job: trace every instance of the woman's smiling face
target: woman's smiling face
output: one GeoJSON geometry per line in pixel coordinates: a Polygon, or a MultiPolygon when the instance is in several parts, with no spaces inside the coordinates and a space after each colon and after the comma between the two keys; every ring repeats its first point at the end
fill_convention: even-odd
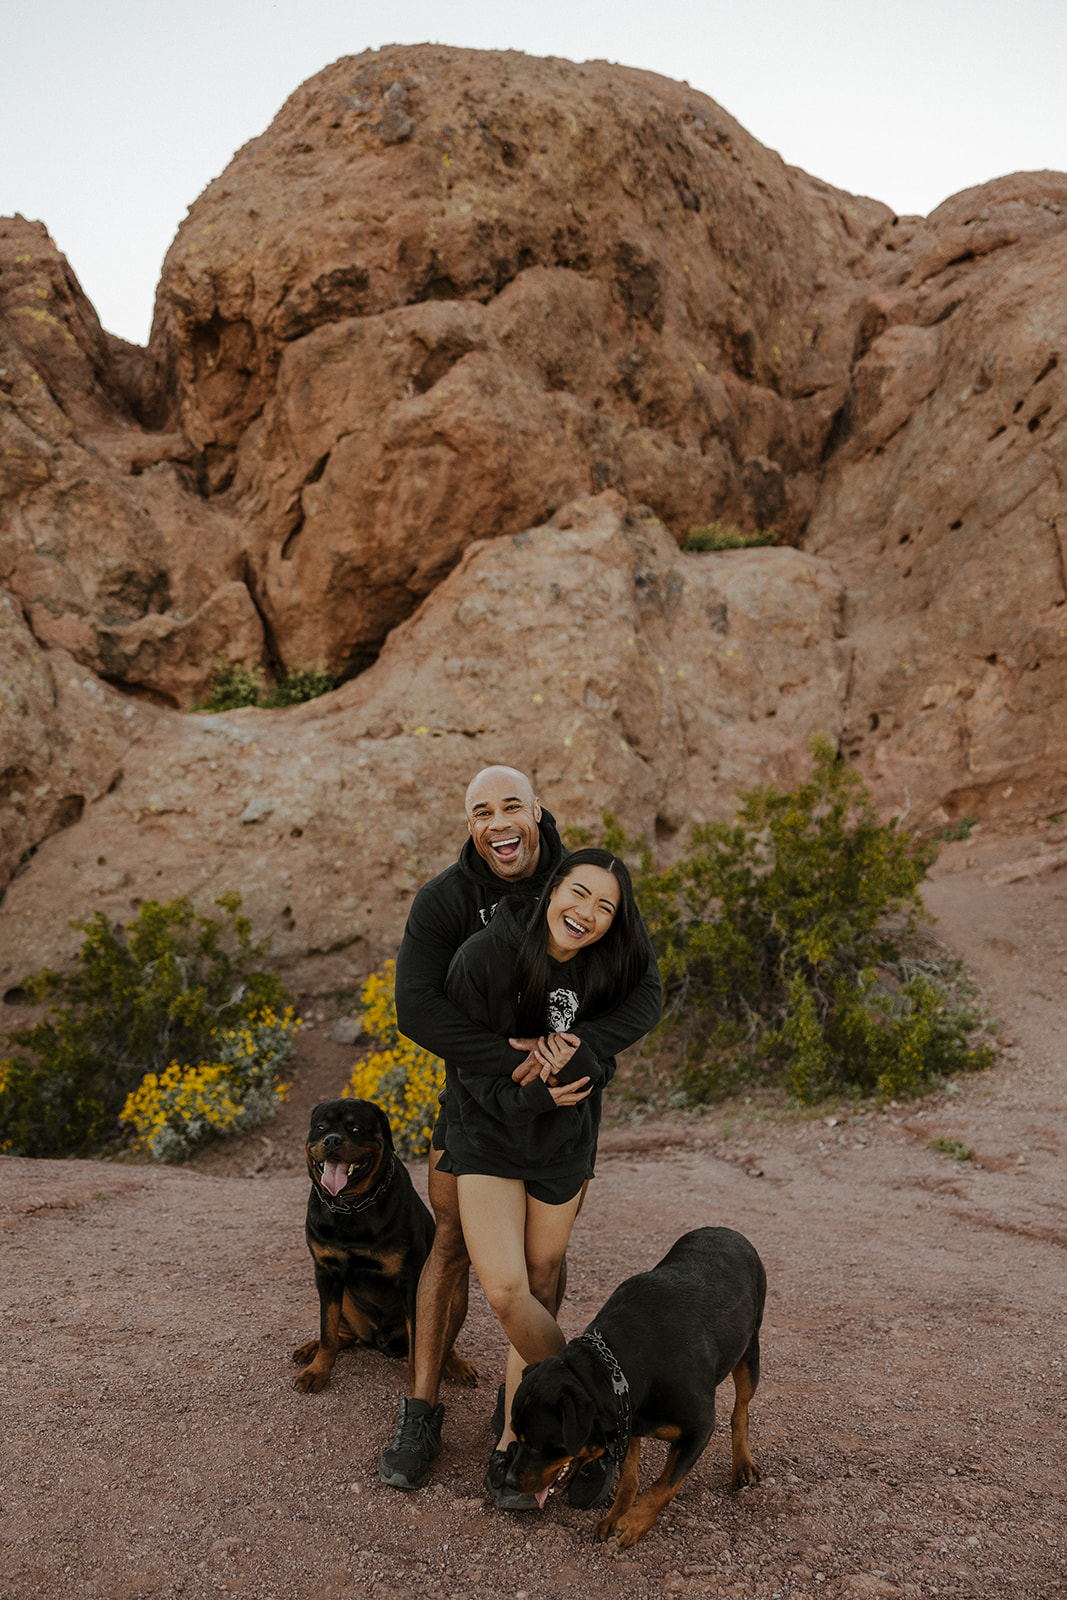
{"type": "Polygon", "coordinates": [[[548,952],[557,961],[568,961],[578,950],[598,941],[610,928],[619,904],[620,888],[616,877],[607,869],[588,864],[576,867],[550,894],[547,910],[548,952]]]}

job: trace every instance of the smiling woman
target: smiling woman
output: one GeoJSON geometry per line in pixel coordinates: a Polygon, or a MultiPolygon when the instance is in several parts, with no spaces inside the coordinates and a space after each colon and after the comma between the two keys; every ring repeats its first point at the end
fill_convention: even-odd
{"type": "Polygon", "coordinates": [[[579,949],[599,940],[610,927],[619,903],[620,893],[618,882],[610,869],[589,864],[572,870],[551,892],[546,916],[548,952],[553,959],[562,962],[569,960],[579,949]]]}
{"type": "MultiPolygon", "coordinates": [[[[483,1288],[510,1341],[506,1381],[505,1420],[524,1365],[559,1352],[564,1342],[556,1318],[561,1260],[595,1160],[602,1088],[614,1069],[572,1030],[584,1019],[609,1016],[641,983],[649,969],[650,949],[637,912],[627,867],[606,851],[586,848],[563,860],[531,913],[505,898],[486,927],[460,947],[449,970],[445,992],[477,1025],[523,1042],[535,1064],[528,1077],[476,1072],[466,1061],[446,1061],[445,1146],[439,1169],[455,1173],[465,1241],[483,1288]]],[[[502,1509],[532,1509],[533,1497],[506,1490],[507,1452],[515,1437],[506,1422],[485,1481],[502,1509]]],[[[471,829],[476,844],[517,837],[487,804],[480,817],[476,801],[471,829]]],[[[574,1480],[572,1504],[597,1504],[611,1485],[602,1465],[592,1465],[588,1482],[574,1480]]],[[[505,781],[496,802],[506,807],[505,781]]]]}

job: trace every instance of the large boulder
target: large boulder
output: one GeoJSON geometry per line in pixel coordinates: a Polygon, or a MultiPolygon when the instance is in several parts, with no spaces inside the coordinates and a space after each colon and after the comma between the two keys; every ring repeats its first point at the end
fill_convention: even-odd
{"type": "Polygon", "coordinates": [[[277,653],[291,667],[323,661],[338,673],[356,672],[477,538],[514,534],[581,493],[611,485],[654,510],[677,536],[714,519],[798,539],[806,523],[831,422],[844,399],[866,308],[870,250],[893,219],[886,207],[828,189],[763,148],[706,96],[652,74],[616,67],[418,45],[343,59],[308,81],[191,207],[163,266],[150,362],[197,457],[203,491],[237,518],[277,653]]]}

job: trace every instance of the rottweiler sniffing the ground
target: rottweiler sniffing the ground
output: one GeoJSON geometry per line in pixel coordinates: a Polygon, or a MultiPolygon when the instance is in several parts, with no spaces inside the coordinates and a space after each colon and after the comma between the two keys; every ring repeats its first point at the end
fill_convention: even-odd
{"type": "MultiPolygon", "coordinates": [[[[395,1154],[389,1119],[377,1104],[359,1099],[335,1099],[318,1104],[312,1112],[305,1152],[312,1185],[307,1208],[306,1239],[313,1258],[320,1305],[320,1335],[293,1352],[293,1360],[305,1366],[293,1385],[302,1392],[319,1392],[328,1381],[339,1350],[358,1343],[412,1361],[417,1283],[434,1237],[433,1217],[414,1189],[409,1174],[395,1154]]],[[[452,1351],[445,1364],[447,1374],[461,1382],[476,1382],[474,1369],[452,1351]]]]}
{"type": "Polygon", "coordinates": [[[726,1228],[700,1228],[684,1235],[652,1270],[629,1278],[614,1291],[592,1324],[557,1356],[530,1367],[515,1395],[511,1420],[519,1441],[509,1463],[507,1487],[536,1495],[541,1507],[589,1460],[610,1451],[620,1465],[615,1501],[593,1530],[597,1540],[615,1538],[621,1549],[633,1545],[649,1531],[707,1445],[715,1425],[715,1389],[731,1372],[734,1378],[735,1400],[732,1416],[732,1485],[739,1488],[760,1478],[749,1448],[747,1413],[759,1379],[759,1334],[766,1292],[765,1271],[754,1247],[741,1234],[726,1228]],[[649,1435],[671,1441],[667,1460],[660,1478],[636,1500],[641,1439],[649,1435]]]}

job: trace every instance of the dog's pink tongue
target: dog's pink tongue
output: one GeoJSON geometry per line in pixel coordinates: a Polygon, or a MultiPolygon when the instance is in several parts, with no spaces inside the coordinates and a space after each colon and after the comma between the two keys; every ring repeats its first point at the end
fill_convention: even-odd
{"type": "Polygon", "coordinates": [[[543,1510],[550,1492],[551,1486],[551,1485],[540,1491],[535,1491],[535,1495],[539,1508],[543,1510]]]}
{"type": "Polygon", "coordinates": [[[324,1163],[322,1179],[323,1186],[331,1195],[336,1196],[342,1192],[348,1182],[347,1164],[328,1161],[324,1163]]]}

